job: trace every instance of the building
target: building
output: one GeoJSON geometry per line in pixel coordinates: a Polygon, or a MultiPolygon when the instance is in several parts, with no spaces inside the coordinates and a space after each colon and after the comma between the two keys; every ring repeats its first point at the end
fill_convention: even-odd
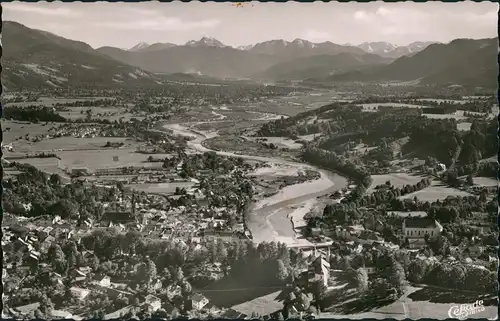
{"type": "Polygon", "coordinates": [[[403,238],[408,240],[410,248],[417,248],[424,247],[426,243],[425,241],[426,237],[431,238],[437,237],[444,230],[441,224],[435,220],[428,218],[415,217],[413,218],[406,218],[403,222],[402,228],[403,234],[403,238]]]}
{"type": "Polygon", "coordinates": [[[152,306],[154,312],[155,311],[160,309],[162,304],[160,299],[157,297],[153,295],[147,295],[145,298],[145,304],[148,304],[152,306]]]}
{"type": "Polygon", "coordinates": [[[192,296],[191,301],[193,309],[200,310],[204,308],[209,302],[209,301],[206,297],[199,293],[196,293],[192,296]]]}
{"type": "Polygon", "coordinates": [[[77,287],[71,287],[70,290],[73,296],[80,300],[84,300],[90,293],[90,291],[86,289],[77,287]]]}
{"type": "Polygon", "coordinates": [[[111,280],[108,276],[96,275],[93,279],[93,283],[103,287],[110,287],[111,285],[111,280]]]}
{"type": "Polygon", "coordinates": [[[69,312],[62,310],[51,310],[50,313],[50,318],[54,320],[57,319],[72,319],[73,317],[73,315],[69,312]]]}
{"type": "Polygon", "coordinates": [[[313,259],[312,263],[309,267],[309,271],[310,281],[311,279],[315,280],[320,279],[326,287],[327,285],[328,287],[328,281],[330,277],[330,263],[326,260],[324,256],[320,255],[313,259]]]}
{"type": "Polygon", "coordinates": [[[465,250],[466,254],[467,252],[471,258],[478,258],[484,251],[484,247],[477,245],[471,245],[465,250]]]}
{"type": "Polygon", "coordinates": [[[22,315],[27,315],[31,313],[36,312],[34,311],[40,307],[40,302],[36,302],[34,303],[28,304],[26,305],[18,306],[13,309],[16,313],[16,314],[18,313],[22,315]]]}

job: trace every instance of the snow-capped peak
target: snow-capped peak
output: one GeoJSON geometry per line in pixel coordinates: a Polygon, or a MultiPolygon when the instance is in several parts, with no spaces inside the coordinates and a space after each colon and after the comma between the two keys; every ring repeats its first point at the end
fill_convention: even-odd
{"type": "Polygon", "coordinates": [[[139,42],[138,44],[128,50],[131,51],[138,51],[146,48],[150,46],[150,45],[144,42],[139,42]]]}
{"type": "Polygon", "coordinates": [[[255,45],[241,45],[243,46],[238,46],[237,49],[242,50],[248,50],[252,49],[255,45]]]}
{"type": "Polygon", "coordinates": [[[218,47],[226,47],[223,43],[214,38],[205,36],[198,41],[192,40],[187,42],[186,45],[187,46],[199,46],[218,47]]]}

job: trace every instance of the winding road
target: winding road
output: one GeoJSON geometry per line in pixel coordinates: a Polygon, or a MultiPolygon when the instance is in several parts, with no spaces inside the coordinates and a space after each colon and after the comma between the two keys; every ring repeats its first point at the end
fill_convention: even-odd
{"type": "Polygon", "coordinates": [[[295,184],[295,192],[290,195],[286,193],[281,193],[279,200],[253,209],[247,225],[256,243],[264,242],[279,241],[285,243],[289,246],[300,246],[300,240],[305,247],[311,245],[308,241],[287,237],[280,235],[279,230],[286,229],[290,229],[294,234],[292,224],[289,218],[283,215],[281,216],[282,220],[270,222],[269,218],[281,209],[313,200],[319,196],[325,195],[346,187],[348,183],[347,179],[337,174],[307,164],[294,162],[278,158],[237,154],[231,152],[219,151],[214,151],[203,146],[201,142],[218,135],[211,133],[205,133],[191,129],[190,126],[198,123],[185,123],[183,124],[165,124],[163,127],[175,133],[173,134],[194,138],[187,143],[188,147],[196,152],[205,152],[212,151],[221,156],[234,157],[239,157],[244,159],[265,162],[277,163],[300,168],[308,168],[316,171],[320,173],[321,177],[317,180],[300,184],[304,188],[299,188],[295,184]]]}

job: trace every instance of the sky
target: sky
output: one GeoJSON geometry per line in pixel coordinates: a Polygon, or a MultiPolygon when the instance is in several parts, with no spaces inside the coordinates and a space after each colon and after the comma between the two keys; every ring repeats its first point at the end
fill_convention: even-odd
{"type": "Polygon", "coordinates": [[[249,2],[237,7],[234,3],[196,2],[184,2],[160,3],[155,1],[139,3],[111,3],[105,2],[87,3],[37,2],[33,3],[19,2],[2,3],[3,11],[2,20],[12,20],[33,28],[48,31],[66,38],[85,42],[95,48],[106,46],[129,48],[140,42],[152,43],[163,42],[183,44],[190,40],[197,40],[205,36],[213,37],[230,46],[247,45],[274,39],[283,39],[289,41],[299,38],[315,42],[329,41],[340,44],[360,44],[364,42],[384,41],[399,45],[406,45],[415,41],[429,41],[448,42],[457,38],[490,38],[497,37],[498,4],[487,1],[477,3],[470,1],[453,3],[433,2],[418,3],[408,2],[386,3],[379,1],[364,3],[351,2],[347,3],[328,2],[300,3],[296,2],[276,3],[249,2]]]}

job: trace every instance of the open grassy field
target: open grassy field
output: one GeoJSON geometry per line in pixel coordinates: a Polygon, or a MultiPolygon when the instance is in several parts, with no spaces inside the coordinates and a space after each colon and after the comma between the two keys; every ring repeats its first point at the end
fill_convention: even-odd
{"type": "Polygon", "coordinates": [[[369,111],[378,110],[379,105],[380,106],[389,106],[393,107],[418,108],[422,108],[426,106],[422,105],[418,105],[401,103],[400,103],[369,103],[365,104],[360,104],[360,105],[363,109],[363,111],[369,111]]]}
{"type": "Polygon", "coordinates": [[[469,131],[471,127],[472,123],[468,122],[461,122],[457,123],[457,129],[460,131],[469,131]]]}
{"type": "Polygon", "coordinates": [[[52,158],[30,158],[15,160],[17,162],[24,164],[29,164],[47,173],[52,174],[57,174],[63,177],[67,177],[66,173],[64,173],[62,169],[58,167],[58,158],[54,158],[50,157],[52,158]]]}
{"type": "Polygon", "coordinates": [[[276,307],[276,302],[269,302],[268,305],[262,302],[259,298],[266,297],[270,298],[274,301],[280,301],[279,295],[284,285],[279,283],[269,284],[269,276],[267,275],[243,273],[245,274],[240,276],[229,275],[217,281],[198,291],[207,297],[214,305],[225,308],[228,308],[237,306],[242,309],[255,307],[258,306],[262,309],[269,309],[276,307]]]}
{"type": "Polygon", "coordinates": [[[41,97],[36,101],[24,102],[12,103],[8,103],[8,106],[16,106],[21,107],[34,105],[50,107],[56,104],[72,103],[82,101],[91,101],[101,99],[116,99],[111,97],[87,97],[67,98],[45,97],[41,97]]]}
{"type": "Polygon", "coordinates": [[[257,313],[260,315],[268,315],[277,311],[283,308],[283,300],[279,296],[282,291],[278,291],[271,293],[240,304],[230,307],[234,310],[249,316],[251,316],[253,312],[257,313]]]}
{"type": "Polygon", "coordinates": [[[274,149],[268,148],[263,146],[262,143],[250,141],[239,136],[233,135],[225,135],[219,136],[204,141],[203,145],[210,149],[220,151],[230,151],[237,154],[254,155],[259,156],[274,157],[278,157],[283,158],[296,156],[298,152],[293,150],[286,152],[282,150],[278,149],[274,149]]]}
{"type": "Polygon", "coordinates": [[[60,111],[58,112],[61,116],[71,120],[81,119],[85,119],[87,110],[92,110],[92,118],[107,119],[113,121],[122,119],[125,121],[134,118],[141,119],[141,117],[135,116],[132,114],[127,112],[127,109],[120,107],[67,107],[69,111],[60,111]]]}
{"type": "MultiPolygon", "coordinates": [[[[89,150],[83,151],[67,151],[57,152],[57,156],[61,157],[60,166],[64,168],[79,167],[83,166],[93,170],[100,168],[110,168],[136,166],[157,168],[161,168],[162,163],[156,162],[152,163],[146,162],[149,155],[138,153],[136,153],[134,148],[125,148],[123,149],[89,150]],[[113,158],[116,156],[118,157],[118,162],[113,158]]],[[[163,158],[169,156],[168,154],[154,154],[154,158],[163,158]]]]}
{"type": "Polygon", "coordinates": [[[383,175],[372,175],[373,182],[367,192],[372,193],[375,189],[376,186],[384,184],[389,180],[394,187],[403,187],[406,185],[412,185],[418,183],[424,177],[405,173],[390,173],[383,175]]]}
{"type": "Polygon", "coordinates": [[[459,110],[454,113],[448,114],[423,114],[421,115],[431,119],[454,119],[458,121],[464,120],[468,118],[465,115],[464,117],[464,112],[460,110],[459,110]]]}
{"type": "Polygon", "coordinates": [[[8,144],[14,141],[19,137],[23,137],[28,134],[33,137],[40,135],[44,135],[48,134],[51,127],[56,127],[59,125],[56,123],[48,123],[46,126],[45,123],[32,124],[34,123],[15,121],[1,119],[1,123],[3,132],[3,144],[8,144]]]}
{"type": "Polygon", "coordinates": [[[474,177],[473,182],[474,180],[474,184],[482,186],[497,186],[499,185],[499,181],[497,179],[486,177],[474,177]]]}
{"type": "Polygon", "coordinates": [[[469,196],[472,194],[453,188],[449,187],[437,181],[433,181],[431,186],[419,191],[405,195],[400,197],[400,199],[412,199],[416,197],[421,201],[427,201],[432,202],[438,200],[443,200],[450,196],[469,196]]]}
{"type": "MultiPolygon", "coordinates": [[[[303,147],[303,145],[299,143],[297,143],[293,140],[289,138],[285,137],[258,137],[259,138],[265,140],[265,143],[269,144],[271,143],[278,147],[278,148],[299,149],[303,147]]],[[[252,142],[256,141],[257,137],[247,137],[242,137],[245,139],[252,142]]]]}
{"type": "Polygon", "coordinates": [[[124,143],[123,148],[135,148],[140,145],[132,139],[117,137],[101,137],[89,138],[67,137],[60,137],[53,139],[45,139],[35,143],[24,140],[20,140],[14,141],[12,145],[17,153],[42,152],[52,152],[58,150],[66,151],[83,150],[89,150],[106,149],[103,147],[107,142],[116,143],[124,143]]]}
{"type": "MultiPolygon", "coordinates": [[[[393,318],[399,320],[407,319],[416,320],[423,318],[429,318],[442,320],[450,318],[448,312],[452,306],[465,303],[470,304],[474,303],[479,298],[477,294],[473,294],[450,290],[440,290],[428,288],[415,287],[411,286],[403,296],[398,300],[393,302],[379,303],[371,307],[354,302],[351,302],[342,307],[351,312],[343,313],[338,311],[332,312],[321,313],[320,318],[332,318],[337,319],[341,318],[350,319],[362,319],[366,318],[381,319],[389,319],[393,318]]],[[[488,304],[485,303],[485,311],[467,316],[471,319],[491,318],[497,316],[497,307],[488,300],[488,304]]]]}

